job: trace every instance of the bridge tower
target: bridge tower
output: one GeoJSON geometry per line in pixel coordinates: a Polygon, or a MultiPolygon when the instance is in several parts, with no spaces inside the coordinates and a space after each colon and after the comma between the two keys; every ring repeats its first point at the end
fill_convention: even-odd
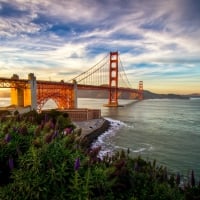
{"type": "Polygon", "coordinates": [[[108,104],[105,106],[112,107],[117,107],[118,105],[118,52],[110,52],[110,57],[109,74],[109,95],[108,104]]]}
{"type": "Polygon", "coordinates": [[[143,100],[143,81],[139,81],[138,95],[138,99],[141,100],[143,100]]]}

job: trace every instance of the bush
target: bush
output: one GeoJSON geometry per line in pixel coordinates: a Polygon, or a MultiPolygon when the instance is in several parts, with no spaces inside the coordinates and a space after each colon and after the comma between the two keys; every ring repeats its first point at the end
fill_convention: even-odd
{"type": "Polygon", "coordinates": [[[20,115],[4,119],[0,126],[0,199],[9,200],[25,200],[48,199],[52,200],[61,199],[73,200],[80,199],[113,200],[118,199],[123,200],[160,200],[167,200],[198,199],[200,195],[200,187],[195,184],[194,172],[192,171],[190,180],[183,189],[179,188],[180,180],[180,176],[170,175],[165,167],[156,165],[156,161],[152,162],[147,162],[140,157],[134,158],[129,158],[129,151],[125,152],[117,152],[113,157],[105,157],[102,161],[97,157],[100,148],[85,151],[80,146],[76,132],[72,131],[64,134],[67,127],[74,128],[71,120],[60,112],[56,112],[39,114],[35,112],[31,112],[24,115],[20,115]]]}

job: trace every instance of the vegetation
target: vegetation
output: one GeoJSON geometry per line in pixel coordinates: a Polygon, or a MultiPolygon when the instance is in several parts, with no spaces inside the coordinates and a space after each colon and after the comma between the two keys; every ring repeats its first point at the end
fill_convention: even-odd
{"type": "Polygon", "coordinates": [[[185,199],[187,200],[200,199],[200,186],[196,183],[193,170],[189,180],[181,186],[180,181],[180,175],[168,174],[167,169],[161,166],[157,166],[155,162],[148,162],[139,157],[135,158],[129,158],[129,150],[120,152],[112,157],[105,156],[102,161],[97,157],[100,147],[91,150],[83,148],[77,138],[78,132],[67,115],[56,111],[38,114],[37,112],[33,111],[23,115],[17,113],[12,117],[7,118],[1,115],[0,122],[0,199],[9,200],[35,200],[39,199],[60,200],[64,199],[71,200],[85,200],[89,199],[104,200],[116,200],[114,199],[127,200],[158,200],[178,200],[185,199]]]}

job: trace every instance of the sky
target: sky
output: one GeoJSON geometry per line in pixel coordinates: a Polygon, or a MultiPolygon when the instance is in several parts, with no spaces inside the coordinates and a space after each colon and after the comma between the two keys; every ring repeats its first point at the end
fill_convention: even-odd
{"type": "Polygon", "coordinates": [[[158,93],[172,93],[181,94],[200,93],[200,0],[0,0],[0,77],[11,77],[14,73],[19,75],[20,78],[27,78],[29,73],[34,73],[38,80],[53,80],[58,81],[63,80],[67,81],[93,66],[110,52],[114,51],[118,51],[128,78],[133,87],[137,89],[139,80],[143,80],[145,90],[158,93]]]}

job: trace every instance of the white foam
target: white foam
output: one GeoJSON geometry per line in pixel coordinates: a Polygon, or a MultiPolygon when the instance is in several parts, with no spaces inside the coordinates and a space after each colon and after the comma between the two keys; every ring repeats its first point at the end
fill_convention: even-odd
{"type": "MultiPolygon", "coordinates": [[[[130,148],[129,147],[129,151],[133,153],[138,153],[148,150],[150,150],[151,146],[147,147],[141,147],[138,149],[134,149],[130,148]]],[[[127,148],[120,146],[115,146],[116,149],[122,149],[126,151],[128,150],[128,148],[127,148]]]]}
{"type": "Polygon", "coordinates": [[[146,150],[146,148],[141,148],[137,150],[132,150],[132,152],[137,153],[138,153],[142,152],[146,150]]]}
{"type": "Polygon", "coordinates": [[[130,129],[134,129],[135,128],[134,125],[127,125],[126,123],[126,127],[130,129]]]}
{"type": "Polygon", "coordinates": [[[107,139],[112,137],[115,136],[118,131],[124,126],[125,126],[125,123],[118,120],[116,120],[109,118],[104,118],[110,122],[110,128],[105,132],[97,138],[97,140],[93,143],[91,147],[94,148],[100,146],[101,146],[101,149],[98,156],[101,158],[107,154],[112,155],[113,151],[116,148],[110,143],[106,142],[107,139]]]}
{"type": "MultiPolygon", "coordinates": [[[[111,126],[110,127],[107,131],[100,135],[97,139],[91,146],[93,148],[95,148],[101,146],[101,149],[99,153],[98,157],[102,159],[104,156],[109,155],[109,156],[113,155],[115,150],[118,149],[122,149],[126,151],[128,148],[128,147],[118,146],[111,143],[113,142],[109,142],[113,136],[114,137],[117,133],[122,127],[126,127],[133,128],[133,126],[130,126],[123,122],[118,120],[116,120],[109,118],[104,118],[109,121],[111,126]]],[[[135,153],[141,153],[145,151],[149,151],[153,150],[153,146],[151,144],[145,143],[140,143],[139,147],[134,149],[130,148],[129,148],[130,152],[135,153]]]]}
{"type": "Polygon", "coordinates": [[[145,143],[140,143],[145,146],[146,146],[146,150],[151,151],[153,150],[153,146],[151,144],[145,143]]]}

